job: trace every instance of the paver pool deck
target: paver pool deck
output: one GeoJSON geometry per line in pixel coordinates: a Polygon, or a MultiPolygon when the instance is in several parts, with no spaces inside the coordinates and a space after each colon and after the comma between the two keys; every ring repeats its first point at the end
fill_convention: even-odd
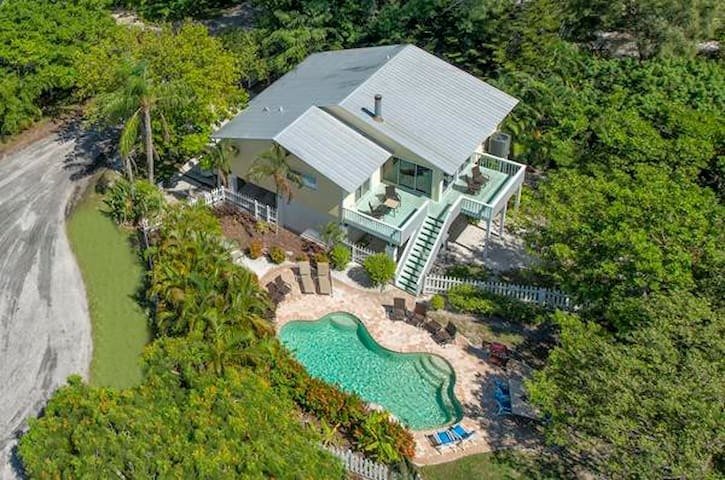
{"type": "Polygon", "coordinates": [[[461,422],[467,429],[476,431],[476,438],[468,441],[465,449],[450,450],[441,454],[435,450],[424,436],[436,430],[413,431],[416,444],[415,463],[422,465],[448,462],[467,455],[505,448],[528,448],[539,443],[531,428],[517,423],[509,418],[498,416],[493,394],[494,378],[504,379],[504,371],[486,362],[486,355],[481,347],[472,345],[459,334],[454,343],[444,346],[438,345],[425,330],[389,318],[387,307],[392,306],[394,297],[404,297],[410,310],[416,302],[414,297],[394,287],[387,287],[385,291],[358,287],[340,271],[333,274],[333,296],[301,294],[292,269],[285,267],[270,271],[259,280],[263,286],[279,274],[293,286],[293,292],[277,307],[275,328],[279,331],[286,323],[295,320],[317,320],[328,313],[342,311],[351,313],[360,319],[377,342],[388,349],[401,352],[425,352],[439,355],[450,363],[456,373],[455,394],[463,408],[464,416],[461,422]]]}

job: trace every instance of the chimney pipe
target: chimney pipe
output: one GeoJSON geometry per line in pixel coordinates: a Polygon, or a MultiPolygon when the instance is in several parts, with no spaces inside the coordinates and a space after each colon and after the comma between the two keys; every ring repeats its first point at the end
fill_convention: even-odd
{"type": "Polygon", "coordinates": [[[374,97],[374,112],[373,119],[379,122],[383,122],[382,111],[382,95],[377,93],[374,97]]]}

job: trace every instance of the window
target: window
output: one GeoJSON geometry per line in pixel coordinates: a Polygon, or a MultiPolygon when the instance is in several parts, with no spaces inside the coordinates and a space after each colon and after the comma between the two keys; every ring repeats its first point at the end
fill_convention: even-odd
{"type": "Polygon", "coordinates": [[[383,180],[406,188],[410,190],[419,192],[430,196],[432,192],[432,185],[433,173],[431,169],[397,158],[393,158],[384,164],[383,169],[383,180]]]}
{"type": "Polygon", "coordinates": [[[317,185],[317,179],[314,175],[304,174],[301,174],[302,183],[304,187],[314,190],[317,190],[318,186],[317,185]]]}
{"type": "Polygon", "coordinates": [[[370,179],[367,179],[361,186],[356,189],[355,194],[355,200],[356,202],[360,200],[370,189],[370,179]]]}

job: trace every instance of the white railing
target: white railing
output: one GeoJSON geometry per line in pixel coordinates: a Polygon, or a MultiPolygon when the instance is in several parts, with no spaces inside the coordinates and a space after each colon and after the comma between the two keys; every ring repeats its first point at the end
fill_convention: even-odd
{"type": "Polygon", "coordinates": [[[362,265],[364,261],[367,257],[372,255],[378,253],[370,249],[344,239],[343,243],[351,250],[351,258],[353,262],[362,265]]]}
{"type": "Polygon", "coordinates": [[[465,197],[459,197],[448,209],[446,213],[446,218],[444,223],[440,229],[434,245],[430,252],[416,285],[416,294],[418,294],[424,289],[424,283],[428,273],[432,267],[434,261],[438,254],[444,240],[447,236],[448,230],[453,222],[458,216],[461,210],[461,203],[465,197]]]}
{"type": "Polygon", "coordinates": [[[420,228],[428,214],[430,200],[426,200],[406,222],[400,227],[402,231],[401,236],[401,244],[405,242],[409,238],[420,228]]]}
{"type": "Polygon", "coordinates": [[[473,159],[478,161],[481,167],[502,172],[509,176],[505,184],[499,191],[494,198],[487,203],[475,199],[470,197],[465,197],[461,204],[461,211],[467,215],[477,218],[487,220],[491,219],[500,212],[503,207],[514,194],[517,188],[523,183],[524,179],[526,166],[522,164],[491,155],[486,153],[480,154],[473,154],[473,159]]]}
{"type": "Polygon", "coordinates": [[[494,294],[514,298],[527,303],[533,303],[547,307],[558,308],[564,310],[577,310],[569,296],[559,291],[540,287],[511,284],[503,282],[480,281],[439,275],[427,275],[424,282],[423,293],[427,294],[446,293],[452,286],[467,284],[494,294]]]}
{"type": "Polygon", "coordinates": [[[201,196],[191,200],[190,203],[194,204],[200,201],[208,205],[214,205],[220,202],[224,201],[236,206],[249,213],[256,219],[265,221],[276,226],[278,223],[278,217],[276,208],[255,199],[239,193],[233,192],[223,187],[219,187],[209,192],[205,192],[201,196]]]}
{"type": "Polygon", "coordinates": [[[345,449],[333,446],[324,446],[325,449],[340,459],[348,471],[368,480],[389,480],[393,478],[387,466],[373,461],[348,449],[345,449]]]}
{"type": "Polygon", "coordinates": [[[475,153],[473,156],[479,163],[481,167],[483,167],[501,172],[511,176],[515,175],[522,167],[525,168],[525,165],[486,153],[475,153]]]}
{"type": "Polygon", "coordinates": [[[402,230],[363,213],[351,209],[343,208],[343,221],[356,227],[366,232],[384,239],[395,244],[401,244],[402,230]]]}

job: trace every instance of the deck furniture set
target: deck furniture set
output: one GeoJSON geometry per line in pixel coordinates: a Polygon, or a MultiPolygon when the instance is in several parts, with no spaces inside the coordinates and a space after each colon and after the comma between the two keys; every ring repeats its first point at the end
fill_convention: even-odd
{"type": "Polygon", "coordinates": [[[408,311],[404,297],[395,297],[391,317],[395,321],[404,321],[410,325],[424,329],[430,333],[437,344],[444,345],[450,343],[454,340],[457,334],[457,327],[451,321],[444,327],[439,323],[427,317],[428,313],[428,305],[423,302],[417,302],[413,311],[408,311]]]}
{"type": "Polygon", "coordinates": [[[459,423],[446,429],[426,436],[426,437],[440,454],[447,450],[458,448],[465,449],[469,441],[476,438],[476,432],[471,430],[469,431],[459,423]]]}
{"type": "Polygon", "coordinates": [[[298,279],[300,283],[300,289],[303,294],[313,294],[318,293],[324,295],[332,295],[332,279],[331,277],[329,263],[317,262],[317,290],[315,287],[315,283],[313,279],[313,273],[309,261],[298,262],[298,279]]]}
{"type": "Polygon", "coordinates": [[[381,203],[375,206],[370,202],[368,202],[371,216],[377,219],[381,218],[391,211],[394,217],[401,204],[401,199],[394,185],[386,185],[384,198],[381,203]]]}

